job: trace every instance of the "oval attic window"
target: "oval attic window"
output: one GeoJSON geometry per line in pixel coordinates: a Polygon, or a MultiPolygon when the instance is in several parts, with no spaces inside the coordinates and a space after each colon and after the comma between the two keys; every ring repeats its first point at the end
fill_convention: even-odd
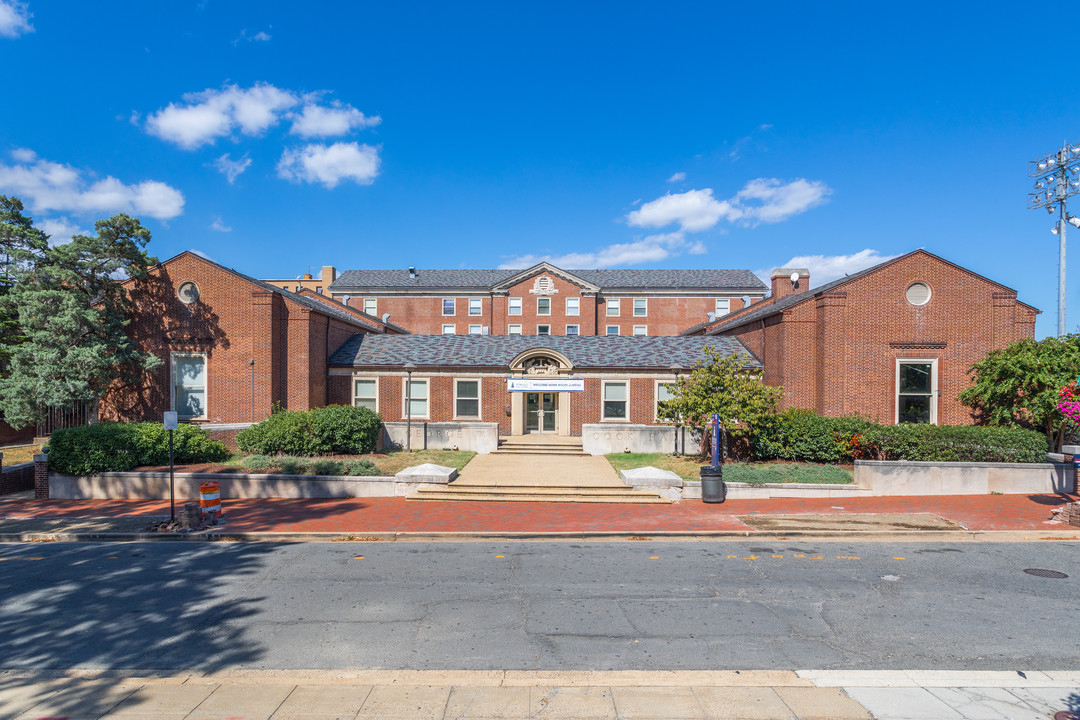
{"type": "Polygon", "coordinates": [[[909,286],[906,292],[906,297],[909,303],[916,306],[921,306],[926,304],[931,298],[931,289],[927,284],[920,282],[916,282],[909,286]]]}
{"type": "Polygon", "coordinates": [[[181,284],[177,290],[177,296],[184,304],[191,304],[197,301],[199,297],[199,290],[197,286],[194,282],[188,281],[181,284]]]}

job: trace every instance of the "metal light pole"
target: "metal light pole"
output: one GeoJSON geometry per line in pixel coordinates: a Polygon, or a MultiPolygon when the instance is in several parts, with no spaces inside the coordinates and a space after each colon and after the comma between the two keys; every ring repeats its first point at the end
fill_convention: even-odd
{"type": "MultiPolygon", "coordinates": [[[[678,443],[679,419],[677,415],[674,419],[674,440],[673,455],[678,457],[678,443]]],[[[674,375],[676,384],[678,382],[680,373],[682,369],[682,366],[676,363],[672,363],[669,368],[674,375]]]]}
{"type": "Polygon", "coordinates": [[[406,407],[407,429],[407,452],[411,453],[411,374],[416,367],[413,363],[409,362],[403,366],[407,373],[406,392],[406,407]]]}
{"type": "Polygon", "coordinates": [[[1058,315],[1058,336],[1067,335],[1066,322],[1066,225],[1070,224],[1080,229],[1080,218],[1069,215],[1066,208],[1066,199],[1080,193],[1080,144],[1067,145],[1036,160],[1029,162],[1029,177],[1037,178],[1034,187],[1035,192],[1029,193],[1028,209],[1045,208],[1050,215],[1058,211],[1058,223],[1050,230],[1059,236],[1058,315]]]}

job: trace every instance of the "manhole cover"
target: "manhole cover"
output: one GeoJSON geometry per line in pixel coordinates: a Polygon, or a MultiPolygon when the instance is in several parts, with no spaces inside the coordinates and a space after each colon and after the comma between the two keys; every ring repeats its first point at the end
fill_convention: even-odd
{"type": "Polygon", "coordinates": [[[1067,574],[1057,571],[1045,569],[1033,568],[1029,568],[1022,571],[1028,574],[1040,577],[1046,578],[1063,579],[1068,577],[1067,574]]]}

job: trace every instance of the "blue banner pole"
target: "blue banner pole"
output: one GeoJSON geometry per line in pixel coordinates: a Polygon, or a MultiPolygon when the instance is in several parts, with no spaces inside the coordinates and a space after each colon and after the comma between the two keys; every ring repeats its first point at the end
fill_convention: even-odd
{"type": "Polygon", "coordinates": [[[713,467],[719,467],[719,453],[720,431],[720,421],[719,414],[714,414],[712,422],[713,424],[712,451],[713,467]]]}

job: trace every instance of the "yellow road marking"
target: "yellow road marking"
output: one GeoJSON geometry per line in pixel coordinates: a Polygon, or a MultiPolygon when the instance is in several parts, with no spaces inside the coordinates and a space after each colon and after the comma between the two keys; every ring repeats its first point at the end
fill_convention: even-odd
{"type": "Polygon", "coordinates": [[[837,556],[836,555],[837,559],[859,560],[860,558],[856,556],[837,556]]]}
{"type": "Polygon", "coordinates": [[[499,558],[503,558],[506,556],[502,555],[497,555],[494,557],[499,558]]]}
{"type": "Polygon", "coordinates": [[[781,554],[773,554],[772,557],[775,558],[781,558],[781,560],[784,556],[781,554]]]}
{"type": "Polygon", "coordinates": [[[365,557],[363,556],[355,556],[354,559],[365,559],[365,557]]]}
{"type": "Polygon", "coordinates": [[[650,556],[649,560],[650,559],[659,559],[659,556],[650,556]]]}
{"type": "Polygon", "coordinates": [[[899,556],[892,558],[895,560],[904,560],[907,558],[903,557],[897,557],[899,556]]]}

